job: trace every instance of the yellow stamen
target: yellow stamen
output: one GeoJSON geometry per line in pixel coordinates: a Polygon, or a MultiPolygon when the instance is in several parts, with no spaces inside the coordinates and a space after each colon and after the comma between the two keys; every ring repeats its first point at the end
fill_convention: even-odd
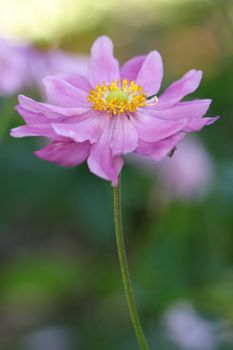
{"type": "Polygon", "coordinates": [[[134,82],[129,82],[126,78],[122,81],[112,81],[110,85],[105,85],[104,81],[102,84],[97,85],[95,89],[90,90],[88,98],[88,102],[93,103],[93,109],[101,111],[105,111],[111,115],[117,115],[121,114],[125,112],[135,112],[137,108],[145,106],[147,104],[146,97],[144,93],[142,88],[134,82]]]}

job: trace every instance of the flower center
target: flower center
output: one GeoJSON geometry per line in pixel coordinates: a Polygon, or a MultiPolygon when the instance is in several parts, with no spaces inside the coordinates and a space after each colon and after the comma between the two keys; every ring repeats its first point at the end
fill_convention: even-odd
{"type": "Polygon", "coordinates": [[[106,85],[103,81],[102,84],[97,85],[95,89],[90,90],[88,98],[88,102],[93,103],[93,109],[101,111],[106,111],[110,115],[117,115],[121,114],[125,112],[135,112],[137,108],[145,106],[147,103],[146,97],[143,91],[142,87],[134,83],[134,81],[130,82],[126,79],[120,81],[112,81],[110,85],[106,85]]]}
{"type": "Polygon", "coordinates": [[[122,90],[118,89],[119,90],[114,90],[109,93],[106,98],[106,101],[109,102],[115,99],[117,99],[119,101],[123,102],[128,101],[128,97],[127,93],[122,90]]]}

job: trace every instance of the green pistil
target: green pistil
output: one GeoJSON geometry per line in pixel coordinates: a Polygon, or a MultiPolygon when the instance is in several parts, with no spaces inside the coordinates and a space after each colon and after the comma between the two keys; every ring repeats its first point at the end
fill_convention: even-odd
{"type": "Polygon", "coordinates": [[[128,101],[128,94],[125,92],[119,89],[118,90],[114,90],[110,92],[106,98],[106,101],[109,102],[114,99],[116,99],[122,102],[124,102],[128,101]]]}

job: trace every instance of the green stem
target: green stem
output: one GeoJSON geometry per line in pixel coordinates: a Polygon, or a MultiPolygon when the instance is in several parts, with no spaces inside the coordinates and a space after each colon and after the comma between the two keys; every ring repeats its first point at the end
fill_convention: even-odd
{"type": "Polygon", "coordinates": [[[114,211],[115,227],[117,247],[122,277],[124,288],[128,306],[129,311],[132,323],[138,342],[140,346],[141,350],[149,350],[140,322],[136,305],[132,287],[131,282],[129,270],[127,260],[124,239],[122,226],[121,203],[121,188],[120,177],[118,186],[113,188],[114,198],[114,211]]]}

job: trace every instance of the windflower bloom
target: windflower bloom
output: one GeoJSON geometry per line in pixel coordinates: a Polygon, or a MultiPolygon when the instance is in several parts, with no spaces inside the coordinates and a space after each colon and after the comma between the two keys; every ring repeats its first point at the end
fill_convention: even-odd
{"type": "Polygon", "coordinates": [[[159,175],[162,189],[167,196],[185,200],[202,200],[208,193],[214,177],[214,167],[213,162],[207,150],[201,142],[197,139],[190,137],[181,142],[177,151],[171,159],[164,159],[160,162],[157,170],[159,175]]]}
{"type": "Polygon", "coordinates": [[[58,73],[74,73],[81,74],[86,77],[87,73],[87,58],[83,55],[78,55],[65,52],[61,50],[55,49],[43,50],[29,45],[25,51],[25,57],[28,63],[27,68],[28,84],[31,86],[37,86],[44,93],[44,86],[42,83],[42,79],[49,75],[52,75],[58,73]]]}
{"type": "Polygon", "coordinates": [[[183,97],[192,92],[198,87],[202,75],[201,71],[191,70],[165,90],[161,95],[157,96],[160,87],[163,74],[163,66],[160,54],[156,51],[152,51],[146,56],[138,56],[128,61],[120,68],[118,62],[113,55],[113,45],[109,37],[103,36],[97,39],[93,45],[89,61],[88,78],[75,74],[62,74],[46,77],[44,83],[49,103],[43,103],[37,102],[25,96],[19,96],[19,103],[17,110],[27,124],[11,130],[11,135],[15,137],[34,136],[42,136],[47,137],[52,141],[49,145],[35,152],[38,157],[64,166],[75,166],[87,160],[90,171],[104,179],[111,181],[113,186],[118,186],[118,176],[124,164],[123,156],[131,152],[158,160],[166,156],[187,133],[200,130],[206,125],[212,124],[218,117],[210,118],[202,118],[210,106],[211,100],[195,100],[187,102],[180,102],[183,97]]]}
{"type": "Polygon", "coordinates": [[[149,158],[134,156],[129,157],[129,161],[141,170],[148,173],[152,177],[159,177],[159,191],[157,183],[152,194],[160,195],[162,200],[169,200],[173,199],[193,201],[203,200],[208,194],[214,179],[214,164],[210,154],[199,139],[191,136],[182,140],[172,158],[166,157],[159,162],[155,162],[149,158]]]}
{"type": "Polygon", "coordinates": [[[202,318],[194,308],[190,302],[186,301],[180,301],[169,308],[165,313],[163,319],[163,329],[165,329],[165,333],[169,339],[173,341],[180,348],[184,350],[214,350],[218,348],[219,342],[218,335],[216,331],[216,326],[212,323],[202,318]]]}
{"type": "Polygon", "coordinates": [[[3,38],[0,38],[0,96],[8,96],[20,91],[26,83],[27,79],[26,71],[27,67],[27,63],[25,59],[25,51],[23,45],[18,45],[3,38]]]}
{"type": "Polygon", "coordinates": [[[60,73],[77,73],[86,76],[87,74],[87,58],[82,55],[78,55],[67,53],[57,49],[42,50],[33,46],[31,43],[17,43],[4,38],[0,38],[0,96],[8,96],[19,92],[19,91],[29,87],[36,87],[40,89],[44,92],[44,88],[42,85],[42,79],[49,75],[60,73]]]}

